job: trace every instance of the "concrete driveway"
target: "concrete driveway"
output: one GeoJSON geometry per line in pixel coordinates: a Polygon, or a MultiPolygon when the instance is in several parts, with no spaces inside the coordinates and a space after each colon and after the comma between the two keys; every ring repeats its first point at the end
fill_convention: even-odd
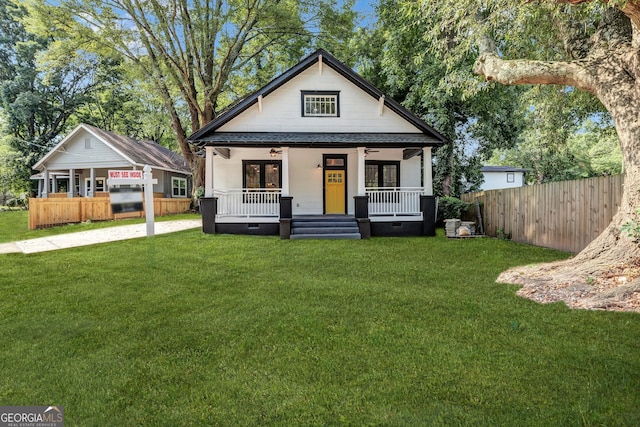
{"type": "MultiPolygon", "coordinates": [[[[100,229],[25,240],[8,243],[0,243],[0,254],[13,253],[25,253],[25,254],[49,251],[116,241],[144,237],[146,237],[146,223],[131,225],[117,226],[100,229]]],[[[155,222],[154,227],[154,233],[155,235],[168,233],[202,227],[201,219],[195,219],[193,220],[182,220],[155,222]]]]}

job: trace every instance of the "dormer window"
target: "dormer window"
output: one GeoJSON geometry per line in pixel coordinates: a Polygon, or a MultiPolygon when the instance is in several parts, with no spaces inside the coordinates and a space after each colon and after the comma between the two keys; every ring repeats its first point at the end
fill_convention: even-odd
{"type": "Polygon", "coordinates": [[[302,91],[302,117],[339,117],[339,91],[302,91]]]}

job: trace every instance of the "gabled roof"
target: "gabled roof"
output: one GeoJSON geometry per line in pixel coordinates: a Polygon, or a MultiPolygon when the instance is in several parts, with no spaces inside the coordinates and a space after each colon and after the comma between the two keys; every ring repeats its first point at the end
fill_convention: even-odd
{"type": "Polygon", "coordinates": [[[489,172],[487,173],[494,172],[496,173],[501,172],[525,172],[525,173],[530,171],[530,169],[525,169],[516,167],[508,166],[484,166],[481,168],[481,172],[489,172]]]}
{"type": "Polygon", "coordinates": [[[352,83],[377,100],[384,96],[384,105],[417,128],[422,131],[423,135],[428,136],[431,145],[441,145],[447,142],[446,138],[418,117],[398,103],[387,96],[381,91],[323,49],[318,49],[313,53],[263,87],[235,103],[220,115],[188,138],[190,142],[200,146],[204,145],[216,130],[236,117],[258,102],[258,96],[265,97],[279,88],[304,71],[318,62],[321,56],[323,65],[328,66],[352,83]]]}
{"type": "Polygon", "coordinates": [[[133,165],[143,167],[148,164],[153,168],[186,174],[192,174],[183,157],[167,148],[160,145],[152,141],[144,140],[138,140],[103,130],[94,126],[84,124],[80,124],[33,166],[33,169],[38,170],[44,169],[44,164],[56,154],[69,141],[82,130],[86,131],[102,142],[116,152],[128,162],[133,165]]]}

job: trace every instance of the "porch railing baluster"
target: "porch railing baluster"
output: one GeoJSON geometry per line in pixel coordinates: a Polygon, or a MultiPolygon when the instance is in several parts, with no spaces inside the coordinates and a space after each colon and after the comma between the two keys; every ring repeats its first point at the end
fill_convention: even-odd
{"type": "Polygon", "coordinates": [[[386,187],[382,188],[366,188],[366,195],[369,196],[369,216],[406,216],[421,215],[420,204],[420,195],[424,194],[423,188],[415,187],[386,187]]]}
{"type": "Polygon", "coordinates": [[[257,189],[233,189],[222,191],[217,190],[213,192],[218,199],[218,211],[217,215],[220,217],[243,217],[247,218],[254,217],[278,217],[281,189],[257,189]]]}

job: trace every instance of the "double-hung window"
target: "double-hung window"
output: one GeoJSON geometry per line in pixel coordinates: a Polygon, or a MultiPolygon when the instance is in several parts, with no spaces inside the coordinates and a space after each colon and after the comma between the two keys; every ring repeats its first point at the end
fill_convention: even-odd
{"type": "Polygon", "coordinates": [[[182,197],[187,197],[187,182],[186,178],[172,177],[171,180],[172,192],[172,196],[177,198],[182,197]]]}
{"type": "Polygon", "coordinates": [[[302,117],[340,117],[339,104],[339,91],[302,91],[302,117]]]}

